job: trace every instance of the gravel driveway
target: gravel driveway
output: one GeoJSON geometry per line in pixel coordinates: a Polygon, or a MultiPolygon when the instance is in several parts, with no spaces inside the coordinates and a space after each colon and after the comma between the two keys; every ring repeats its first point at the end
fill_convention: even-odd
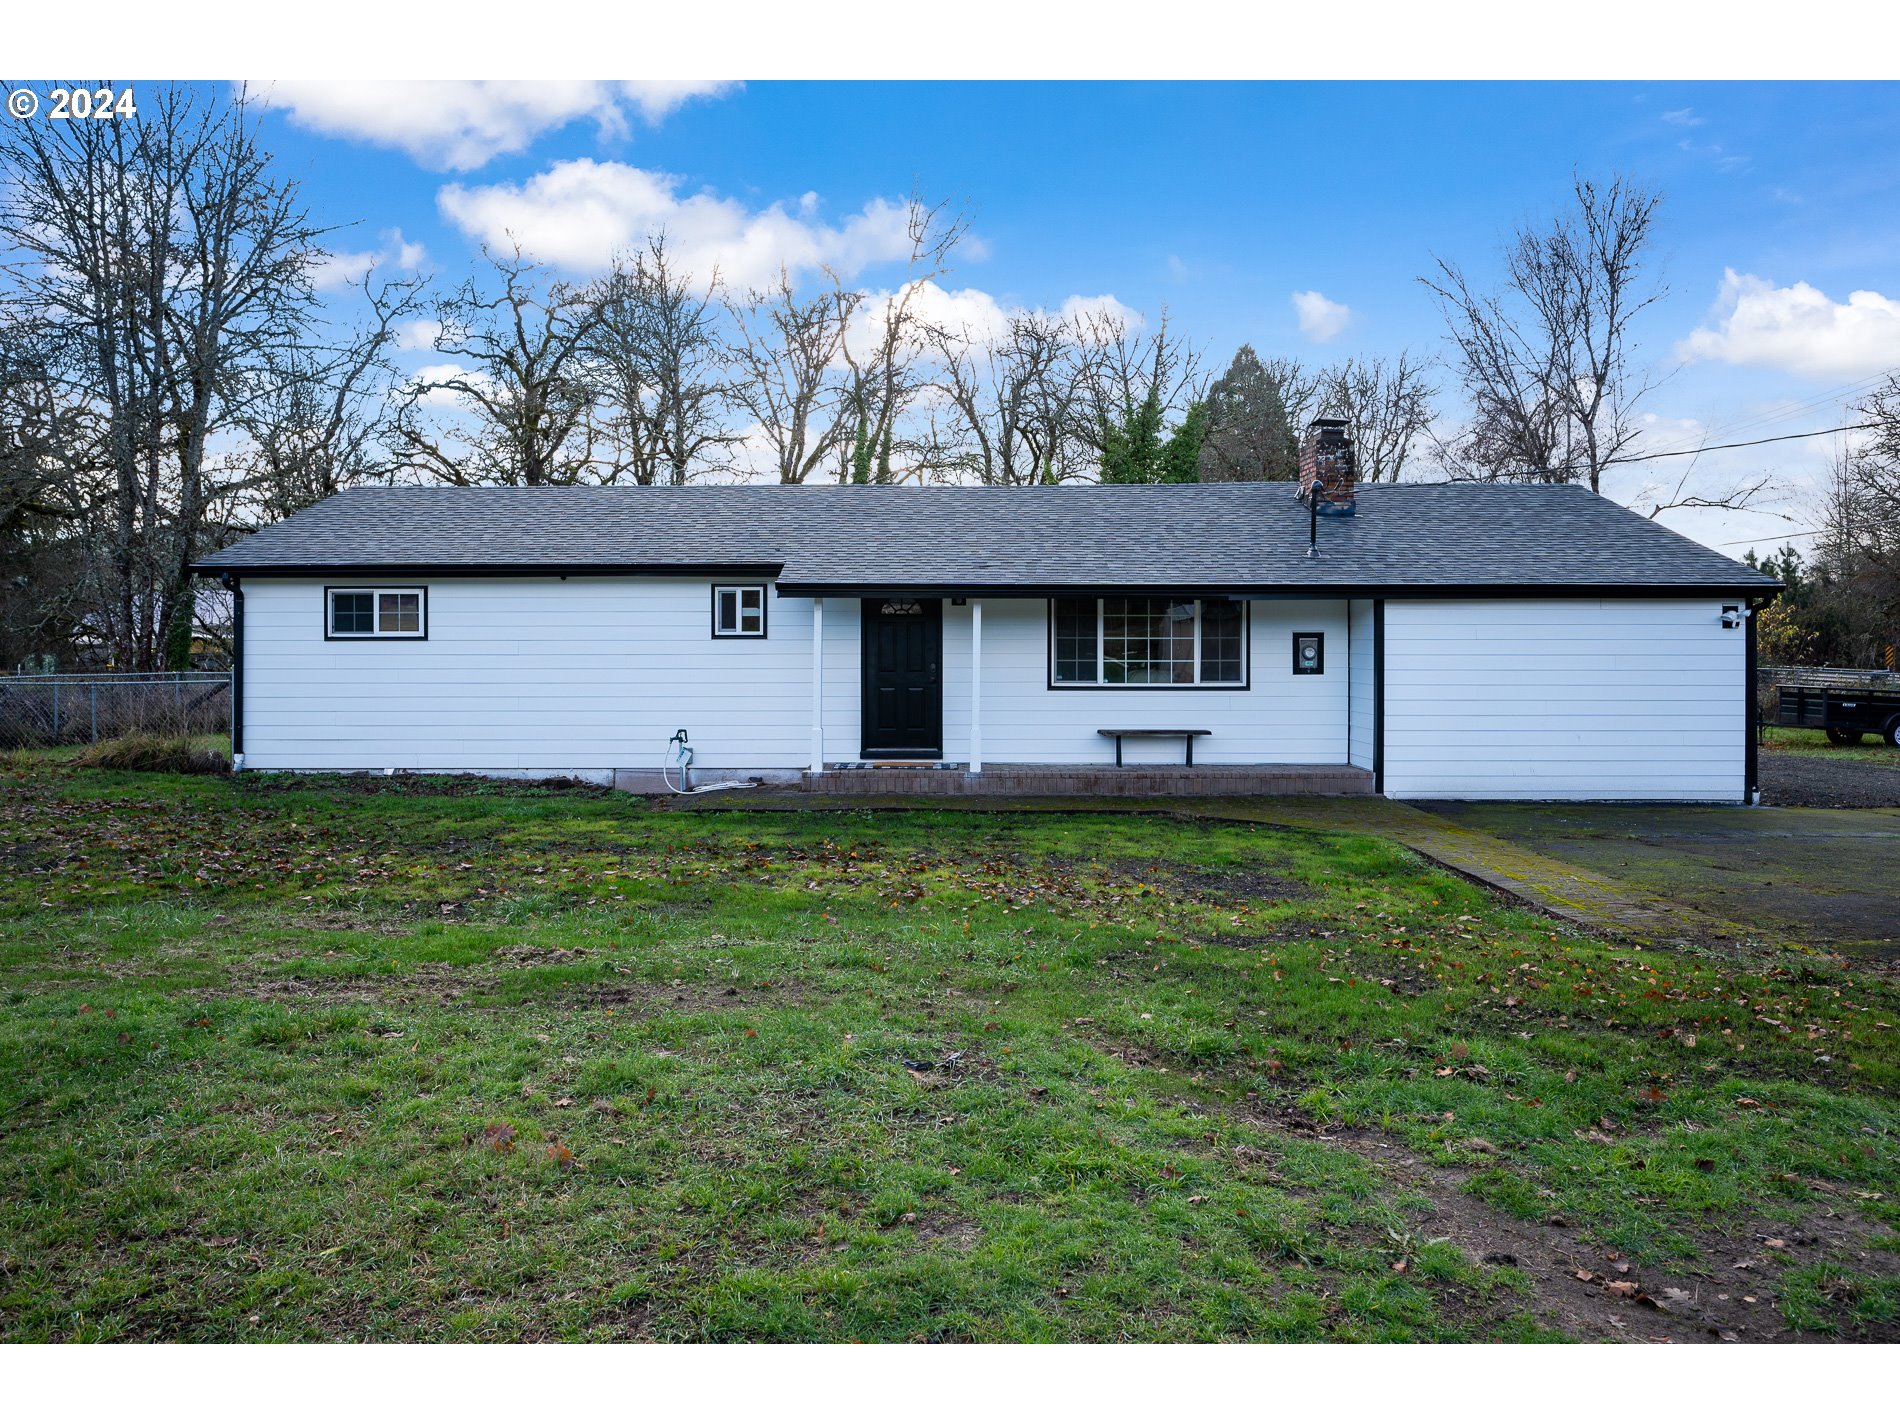
{"type": "Polygon", "coordinates": [[[1900,806],[1900,751],[1894,752],[1891,765],[1869,761],[1762,752],[1759,757],[1760,782],[1764,804],[1789,807],[1866,808],[1900,806]]]}

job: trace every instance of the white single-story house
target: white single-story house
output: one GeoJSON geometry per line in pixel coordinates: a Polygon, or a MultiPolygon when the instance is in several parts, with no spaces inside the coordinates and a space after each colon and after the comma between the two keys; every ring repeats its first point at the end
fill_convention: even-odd
{"type": "Polygon", "coordinates": [[[1752,612],[1776,594],[1776,581],[1579,487],[1403,483],[1351,487],[1349,475],[1317,483],[1309,509],[1289,483],[1063,487],[753,486],[355,489],[243,539],[197,566],[236,593],[238,693],[233,748],[247,771],[400,770],[581,777],[655,791],[684,729],[695,783],[748,778],[831,790],[1334,791],[1404,798],[1750,801],[1754,796],[1752,612]]]}

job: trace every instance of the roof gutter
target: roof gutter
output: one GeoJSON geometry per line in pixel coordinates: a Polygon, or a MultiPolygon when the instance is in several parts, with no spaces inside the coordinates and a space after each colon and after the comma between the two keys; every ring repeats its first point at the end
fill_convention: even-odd
{"type": "Polygon", "coordinates": [[[817,583],[780,580],[776,591],[784,597],[850,596],[855,597],[998,597],[1003,598],[1114,597],[1142,593],[1252,599],[1375,598],[1407,599],[1656,598],[1747,597],[1770,601],[1783,589],[1780,584],[1546,584],[1524,583],[1457,584],[1317,584],[1310,582],[1275,584],[1120,583],[1105,585],[1077,584],[1057,585],[950,583],[817,583]]]}
{"type": "Polygon", "coordinates": [[[252,564],[226,563],[211,559],[191,564],[189,572],[200,577],[289,578],[366,578],[411,577],[447,578],[648,577],[744,577],[772,579],[782,570],[782,563],[644,563],[622,564],[582,563],[435,564],[425,563],[306,563],[252,564]]]}

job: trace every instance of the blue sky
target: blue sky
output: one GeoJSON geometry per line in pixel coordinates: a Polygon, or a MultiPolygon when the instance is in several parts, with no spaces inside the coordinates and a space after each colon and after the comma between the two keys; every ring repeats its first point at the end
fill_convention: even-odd
{"type": "MultiPolygon", "coordinates": [[[[944,285],[1010,307],[1108,295],[1156,322],[1164,309],[1219,368],[1239,342],[1318,363],[1353,353],[1440,352],[1443,325],[1415,278],[1441,253],[1483,277],[1513,223],[1546,214],[1564,198],[1572,167],[1594,176],[1621,170],[1667,195],[1656,259],[1671,291],[1643,322],[1641,357],[1668,377],[1647,403],[1657,449],[1841,424],[1837,393],[1900,364],[1900,88],[1870,84],[1423,84],[752,83],[695,94],[672,86],[393,87],[299,83],[274,87],[269,139],[322,220],[356,224],[334,240],[340,251],[456,277],[482,237],[514,232],[555,263],[585,273],[616,233],[661,220],[690,253],[717,255],[734,277],[789,259],[842,262],[868,288],[896,280],[891,216],[912,185],[966,207],[975,237],[944,285]],[[1294,293],[1323,294],[1302,327],[1294,293]]],[[[1807,529],[1800,486],[1824,461],[1825,440],[1703,458],[1696,478],[1773,468],[1789,481],[1778,514],[1672,514],[1675,526],[1718,543],[1807,529]]]]}

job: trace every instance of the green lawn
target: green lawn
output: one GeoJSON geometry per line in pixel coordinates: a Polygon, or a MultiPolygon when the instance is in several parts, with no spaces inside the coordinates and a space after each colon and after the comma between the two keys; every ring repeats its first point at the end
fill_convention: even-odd
{"type": "Polygon", "coordinates": [[[1900,768],[1900,749],[1889,748],[1879,735],[1867,733],[1859,745],[1836,746],[1829,742],[1824,730],[1815,728],[1798,728],[1769,725],[1762,728],[1762,747],[1771,752],[1811,755],[1835,759],[1873,762],[1900,768]]]}
{"type": "Polygon", "coordinates": [[[1384,842],[1154,816],[665,812],[620,796],[472,786],[429,795],[389,782],[137,777],[17,761],[0,778],[0,1336],[9,1339],[1202,1339],[1893,1338],[1900,1330],[1900,993],[1817,955],[1747,964],[1602,942],[1514,908],[1384,842]]]}

